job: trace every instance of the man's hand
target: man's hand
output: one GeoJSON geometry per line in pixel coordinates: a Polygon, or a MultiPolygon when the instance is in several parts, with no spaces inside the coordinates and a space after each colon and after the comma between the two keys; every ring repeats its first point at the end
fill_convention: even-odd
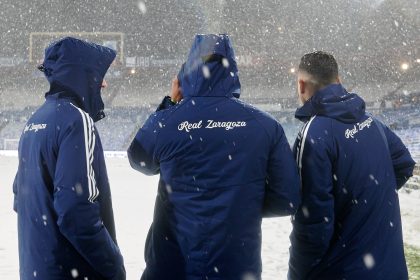
{"type": "Polygon", "coordinates": [[[181,89],[178,78],[176,76],[172,81],[170,96],[172,102],[177,103],[183,98],[181,89]]]}

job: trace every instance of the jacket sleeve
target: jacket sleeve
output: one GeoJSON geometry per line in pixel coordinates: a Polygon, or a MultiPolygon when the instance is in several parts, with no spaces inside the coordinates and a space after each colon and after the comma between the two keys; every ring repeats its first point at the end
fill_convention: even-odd
{"type": "Polygon", "coordinates": [[[268,170],[267,174],[265,195],[263,211],[263,216],[266,217],[282,216],[294,214],[299,206],[300,202],[300,182],[296,165],[289,144],[281,126],[277,123],[276,138],[277,140],[271,150],[268,165],[268,170]]]}
{"type": "Polygon", "coordinates": [[[159,161],[156,156],[155,152],[156,148],[157,135],[162,124],[157,121],[158,115],[160,113],[153,113],[148,119],[143,126],[137,133],[130,146],[127,152],[129,160],[131,167],[147,175],[154,175],[158,174],[160,170],[159,161]]]}
{"type": "Polygon", "coordinates": [[[412,158],[410,153],[399,137],[387,127],[384,125],[385,136],[386,134],[389,149],[396,179],[397,187],[399,189],[406,183],[409,178],[413,176],[413,170],[415,165],[415,161],[412,158]]]}
{"type": "Polygon", "coordinates": [[[167,109],[175,105],[177,103],[172,102],[171,97],[169,96],[165,96],[160,104],[157,109],[156,112],[158,111],[167,109]]]}
{"type": "Polygon", "coordinates": [[[294,218],[292,220],[293,226],[293,230],[290,236],[291,244],[290,251],[289,270],[288,275],[289,279],[306,279],[311,270],[319,263],[326,252],[333,234],[334,226],[334,200],[332,192],[333,188],[333,175],[331,154],[327,143],[329,139],[324,139],[311,135],[310,128],[308,134],[304,133],[304,137],[298,136],[298,147],[295,151],[302,182],[302,203],[294,218]]]}
{"type": "Polygon", "coordinates": [[[96,271],[106,279],[125,280],[125,271],[121,254],[119,249],[106,229],[100,216],[100,206],[97,200],[99,192],[96,186],[95,174],[92,164],[95,160],[93,153],[95,146],[95,136],[93,122],[88,116],[82,113],[62,129],[57,138],[58,148],[57,163],[54,178],[54,208],[58,217],[57,223],[60,231],[79,253],[92,267],[96,271]]]}

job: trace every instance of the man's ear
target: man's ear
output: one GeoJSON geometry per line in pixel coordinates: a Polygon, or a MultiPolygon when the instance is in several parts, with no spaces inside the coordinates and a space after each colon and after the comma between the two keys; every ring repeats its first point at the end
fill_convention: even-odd
{"type": "Polygon", "coordinates": [[[298,90],[299,94],[304,94],[306,90],[306,84],[304,80],[300,79],[298,81],[298,90]]]}
{"type": "Polygon", "coordinates": [[[340,84],[341,84],[341,78],[338,76],[337,75],[336,82],[340,84]]]}

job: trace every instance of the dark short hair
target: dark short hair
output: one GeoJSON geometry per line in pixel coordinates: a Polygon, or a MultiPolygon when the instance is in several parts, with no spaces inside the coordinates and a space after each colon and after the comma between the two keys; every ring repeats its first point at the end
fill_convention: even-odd
{"type": "Polygon", "coordinates": [[[335,59],[331,54],[321,51],[318,51],[306,54],[301,58],[299,66],[299,70],[302,70],[310,74],[319,85],[320,86],[325,86],[334,82],[338,76],[338,65],[335,59]]]}

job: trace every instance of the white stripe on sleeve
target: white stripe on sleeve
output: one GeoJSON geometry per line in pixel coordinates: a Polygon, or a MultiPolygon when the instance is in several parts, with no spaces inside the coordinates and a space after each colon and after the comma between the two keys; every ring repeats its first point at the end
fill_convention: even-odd
{"type": "Polygon", "coordinates": [[[298,158],[297,157],[297,162],[299,170],[300,177],[302,176],[301,172],[302,168],[302,158],[304,150],[307,134],[308,131],[311,123],[314,119],[317,116],[313,116],[305,125],[303,129],[302,137],[300,141],[299,150],[297,154],[298,158]]]}
{"type": "Polygon", "coordinates": [[[80,113],[83,121],[84,131],[85,149],[86,163],[86,167],[88,186],[89,195],[88,200],[93,203],[96,198],[97,198],[99,194],[99,190],[97,189],[95,175],[93,167],[94,153],[96,137],[94,131],[94,125],[93,121],[89,115],[85,112],[76,106],[72,104],[80,113]]]}

